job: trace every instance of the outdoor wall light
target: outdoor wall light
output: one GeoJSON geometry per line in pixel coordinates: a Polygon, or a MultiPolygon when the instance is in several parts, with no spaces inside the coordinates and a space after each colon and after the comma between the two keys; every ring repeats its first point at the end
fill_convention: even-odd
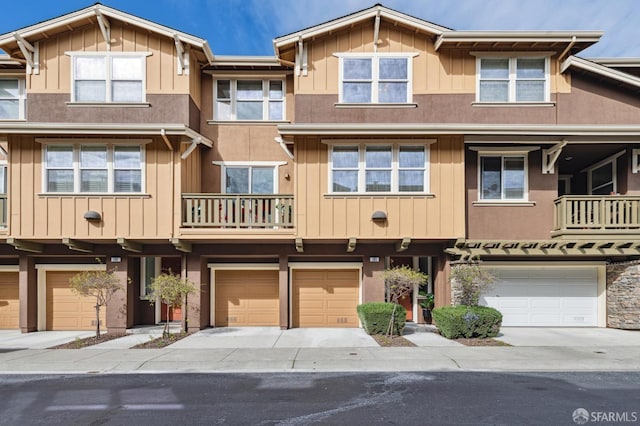
{"type": "Polygon", "coordinates": [[[372,214],[371,219],[373,221],[383,221],[387,220],[387,217],[386,212],[382,211],[376,211],[372,214]]]}
{"type": "Polygon", "coordinates": [[[102,220],[101,214],[99,212],[93,211],[87,211],[84,215],[84,219],[90,222],[98,222],[102,220]]]}

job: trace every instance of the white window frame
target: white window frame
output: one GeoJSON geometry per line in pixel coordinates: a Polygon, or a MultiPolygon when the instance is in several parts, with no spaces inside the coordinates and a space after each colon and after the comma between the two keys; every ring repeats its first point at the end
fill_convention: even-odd
{"type": "MultiPolygon", "coordinates": [[[[527,104],[546,103],[550,102],[550,55],[545,53],[541,54],[523,53],[514,54],[476,53],[472,52],[471,54],[476,56],[476,103],[483,104],[527,104]],[[516,101],[516,92],[517,72],[517,59],[545,59],[544,95],[544,99],[536,101],[516,101]],[[509,59],[508,99],[505,101],[482,101],[480,96],[481,70],[481,61],[484,59],[509,59]]],[[[536,80],[534,79],[520,79],[521,80],[536,80]]]]}
{"type": "Polygon", "coordinates": [[[140,258],[140,299],[147,300],[149,299],[147,291],[147,286],[151,285],[151,282],[147,282],[146,271],[147,268],[146,263],[146,259],[150,258],[150,257],[154,259],[154,267],[153,276],[156,277],[161,273],[161,265],[162,257],[145,256],[140,258]]]}
{"type": "Polygon", "coordinates": [[[398,140],[386,140],[364,142],[360,140],[355,140],[351,141],[328,142],[328,185],[327,192],[332,195],[342,195],[346,196],[355,195],[430,195],[430,146],[435,140],[412,141],[398,140]],[[365,158],[367,146],[390,146],[392,151],[391,178],[391,191],[381,192],[366,192],[366,163],[365,158]],[[333,170],[334,172],[332,157],[333,148],[337,146],[344,146],[357,147],[359,160],[358,165],[358,191],[354,192],[341,192],[333,190],[333,170]],[[399,168],[399,152],[401,147],[407,147],[409,146],[418,146],[424,148],[425,156],[425,162],[424,169],[424,176],[423,191],[399,192],[399,170],[419,170],[414,168],[399,168]]]}
{"type": "Polygon", "coordinates": [[[250,122],[260,121],[279,122],[286,121],[286,78],[280,77],[265,78],[259,77],[228,78],[223,76],[215,76],[213,82],[213,107],[214,121],[227,121],[250,122]],[[238,81],[262,81],[262,119],[257,119],[245,120],[237,118],[237,103],[243,101],[238,101],[237,96],[237,85],[238,81]],[[230,98],[221,98],[230,103],[230,117],[221,119],[218,115],[218,110],[217,106],[218,100],[218,81],[230,81],[230,98]],[[282,83],[282,99],[273,99],[269,98],[270,84],[273,80],[282,83]],[[276,102],[281,103],[282,107],[282,118],[275,120],[269,120],[270,105],[276,102]]]}
{"type": "MultiPolygon", "coordinates": [[[[251,189],[251,168],[273,168],[273,178],[274,194],[278,194],[279,188],[279,167],[287,164],[286,162],[274,161],[257,161],[253,162],[231,161],[223,162],[225,161],[214,161],[213,164],[221,167],[221,193],[226,194],[226,168],[249,168],[249,189],[251,189]]],[[[267,193],[262,195],[268,195],[267,193]]]]}
{"type": "MultiPolygon", "coordinates": [[[[83,195],[108,194],[129,195],[137,195],[144,194],[146,189],[146,152],[145,145],[149,141],[133,142],[128,142],[100,143],[93,141],[89,143],[85,140],[76,141],[71,139],[66,142],[51,143],[44,142],[42,149],[42,193],[49,195],[62,195],[66,194],[83,195]],[[80,151],[82,146],[106,146],[107,150],[107,165],[108,187],[106,192],[85,192],[81,191],[81,182],[80,151]],[[114,192],[115,178],[114,156],[115,148],[124,146],[128,147],[135,146],[140,148],[140,158],[141,188],[139,192],[114,192]],[[73,192],[54,192],[48,191],[47,183],[47,171],[55,169],[48,167],[47,160],[47,150],[48,146],[63,146],[72,147],[73,162],[72,166],[73,170],[73,192]]],[[[60,169],[70,169],[66,167],[60,169]]]]}
{"type": "Polygon", "coordinates": [[[582,170],[581,172],[587,172],[587,185],[588,193],[592,196],[593,191],[612,183],[613,189],[613,193],[617,194],[617,159],[627,152],[623,150],[592,165],[582,170]],[[604,184],[596,188],[593,188],[592,179],[592,175],[594,171],[606,166],[610,164],[612,165],[612,181],[604,184]]]}
{"type": "Polygon", "coordinates": [[[528,151],[479,151],[478,154],[477,164],[478,172],[477,182],[478,190],[478,201],[482,203],[508,203],[529,202],[529,189],[528,185],[529,179],[529,172],[528,151]],[[524,169],[523,198],[519,199],[513,198],[504,198],[504,191],[503,179],[504,175],[504,161],[505,157],[518,157],[523,158],[524,169]],[[501,198],[497,199],[484,199],[482,192],[482,157],[501,157],[501,198]]]}
{"type": "MultiPolygon", "coordinates": [[[[26,82],[25,78],[15,76],[7,75],[0,75],[0,80],[9,80],[18,82],[18,98],[17,98],[19,107],[18,110],[18,117],[12,118],[0,118],[0,121],[7,121],[26,120],[26,82]]],[[[16,100],[16,98],[2,98],[2,100],[16,100]]]]}
{"type": "Polygon", "coordinates": [[[147,102],[146,83],[147,76],[146,67],[146,57],[151,56],[151,52],[65,52],[71,59],[71,103],[85,104],[143,104],[147,102]],[[113,101],[112,96],[111,83],[114,79],[112,77],[112,59],[117,57],[125,57],[129,58],[134,57],[140,58],[142,70],[142,76],[141,83],[142,87],[141,100],[132,102],[113,101]],[[76,58],[81,57],[105,57],[105,91],[105,101],[77,101],[75,92],[76,70],[76,58]]]}
{"type": "MultiPolygon", "coordinates": [[[[400,52],[396,53],[385,52],[383,53],[337,53],[333,55],[339,58],[339,73],[338,90],[339,98],[338,102],[341,104],[354,104],[359,105],[382,104],[378,101],[379,95],[378,87],[380,82],[379,73],[379,59],[384,58],[407,59],[407,76],[406,80],[407,86],[406,101],[398,103],[387,103],[391,105],[400,105],[411,104],[413,101],[413,58],[419,55],[416,53],[404,53],[400,52]],[[345,101],[343,92],[344,72],[343,74],[344,59],[361,59],[372,59],[371,98],[371,102],[367,103],[356,103],[345,101]]],[[[388,80],[391,81],[406,81],[404,80],[388,80]]]]}

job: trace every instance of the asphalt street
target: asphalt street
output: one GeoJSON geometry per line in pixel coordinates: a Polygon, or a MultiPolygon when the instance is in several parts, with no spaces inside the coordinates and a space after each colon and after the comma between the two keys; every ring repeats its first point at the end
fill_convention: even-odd
{"type": "Polygon", "coordinates": [[[267,374],[198,374],[52,375],[0,376],[0,424],[15,425],[61,424],[104,425],[138,424],[169,425],[227,424],[232,425],[297,425],[320,424],[343,425],[416,425],[435,424],[574,425],[573,413],[586,413],[589,421],[618,419],[631,422],[640,420],[640,372],[507,373],[475,372],[414,372],[410,373],[289,373],[267,374]]]}

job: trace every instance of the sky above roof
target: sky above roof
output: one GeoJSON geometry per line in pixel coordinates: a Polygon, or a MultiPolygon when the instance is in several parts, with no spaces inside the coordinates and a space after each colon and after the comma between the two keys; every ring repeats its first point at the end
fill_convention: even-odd
{"type": "MultiPolygon", "coordinates": [[[[272,39],[296,31],[373,6],[377,1],[353,0],[102,0],[103,4],[157,23],[207,39],[215,55],[274,55],[272,39]]],[[[400,0],[386,0],[383,5],[407,14],[456,30],[594,30],[606,32],[600,42],[581,53],[582,57],[640,57],[640,1],[635,0],[400,0]]],[[[66,0],[62,1],[42,0],[31,0],[27,2],[6,1],[0,9],[0,35],[5,33],[68,13],[92,5],[93,1],[66,0]]]]}

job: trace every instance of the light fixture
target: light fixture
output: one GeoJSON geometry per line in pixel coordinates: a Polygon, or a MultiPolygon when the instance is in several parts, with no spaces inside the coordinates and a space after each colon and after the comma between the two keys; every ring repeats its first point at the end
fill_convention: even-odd
{"type": "Polygon", "coordinates": [[[84,215],[84,219],[90,222],[98,222],[102,220],[101,215],[99,212],[93,211],[87,211],[84,215]]]}
{"type": "Polygon", "coordinates": [[[387,217],[386,212],[382,211],[374,211],[371,217],[372,222],[373,221],[383,221],[387,220],[387,217]]]}

